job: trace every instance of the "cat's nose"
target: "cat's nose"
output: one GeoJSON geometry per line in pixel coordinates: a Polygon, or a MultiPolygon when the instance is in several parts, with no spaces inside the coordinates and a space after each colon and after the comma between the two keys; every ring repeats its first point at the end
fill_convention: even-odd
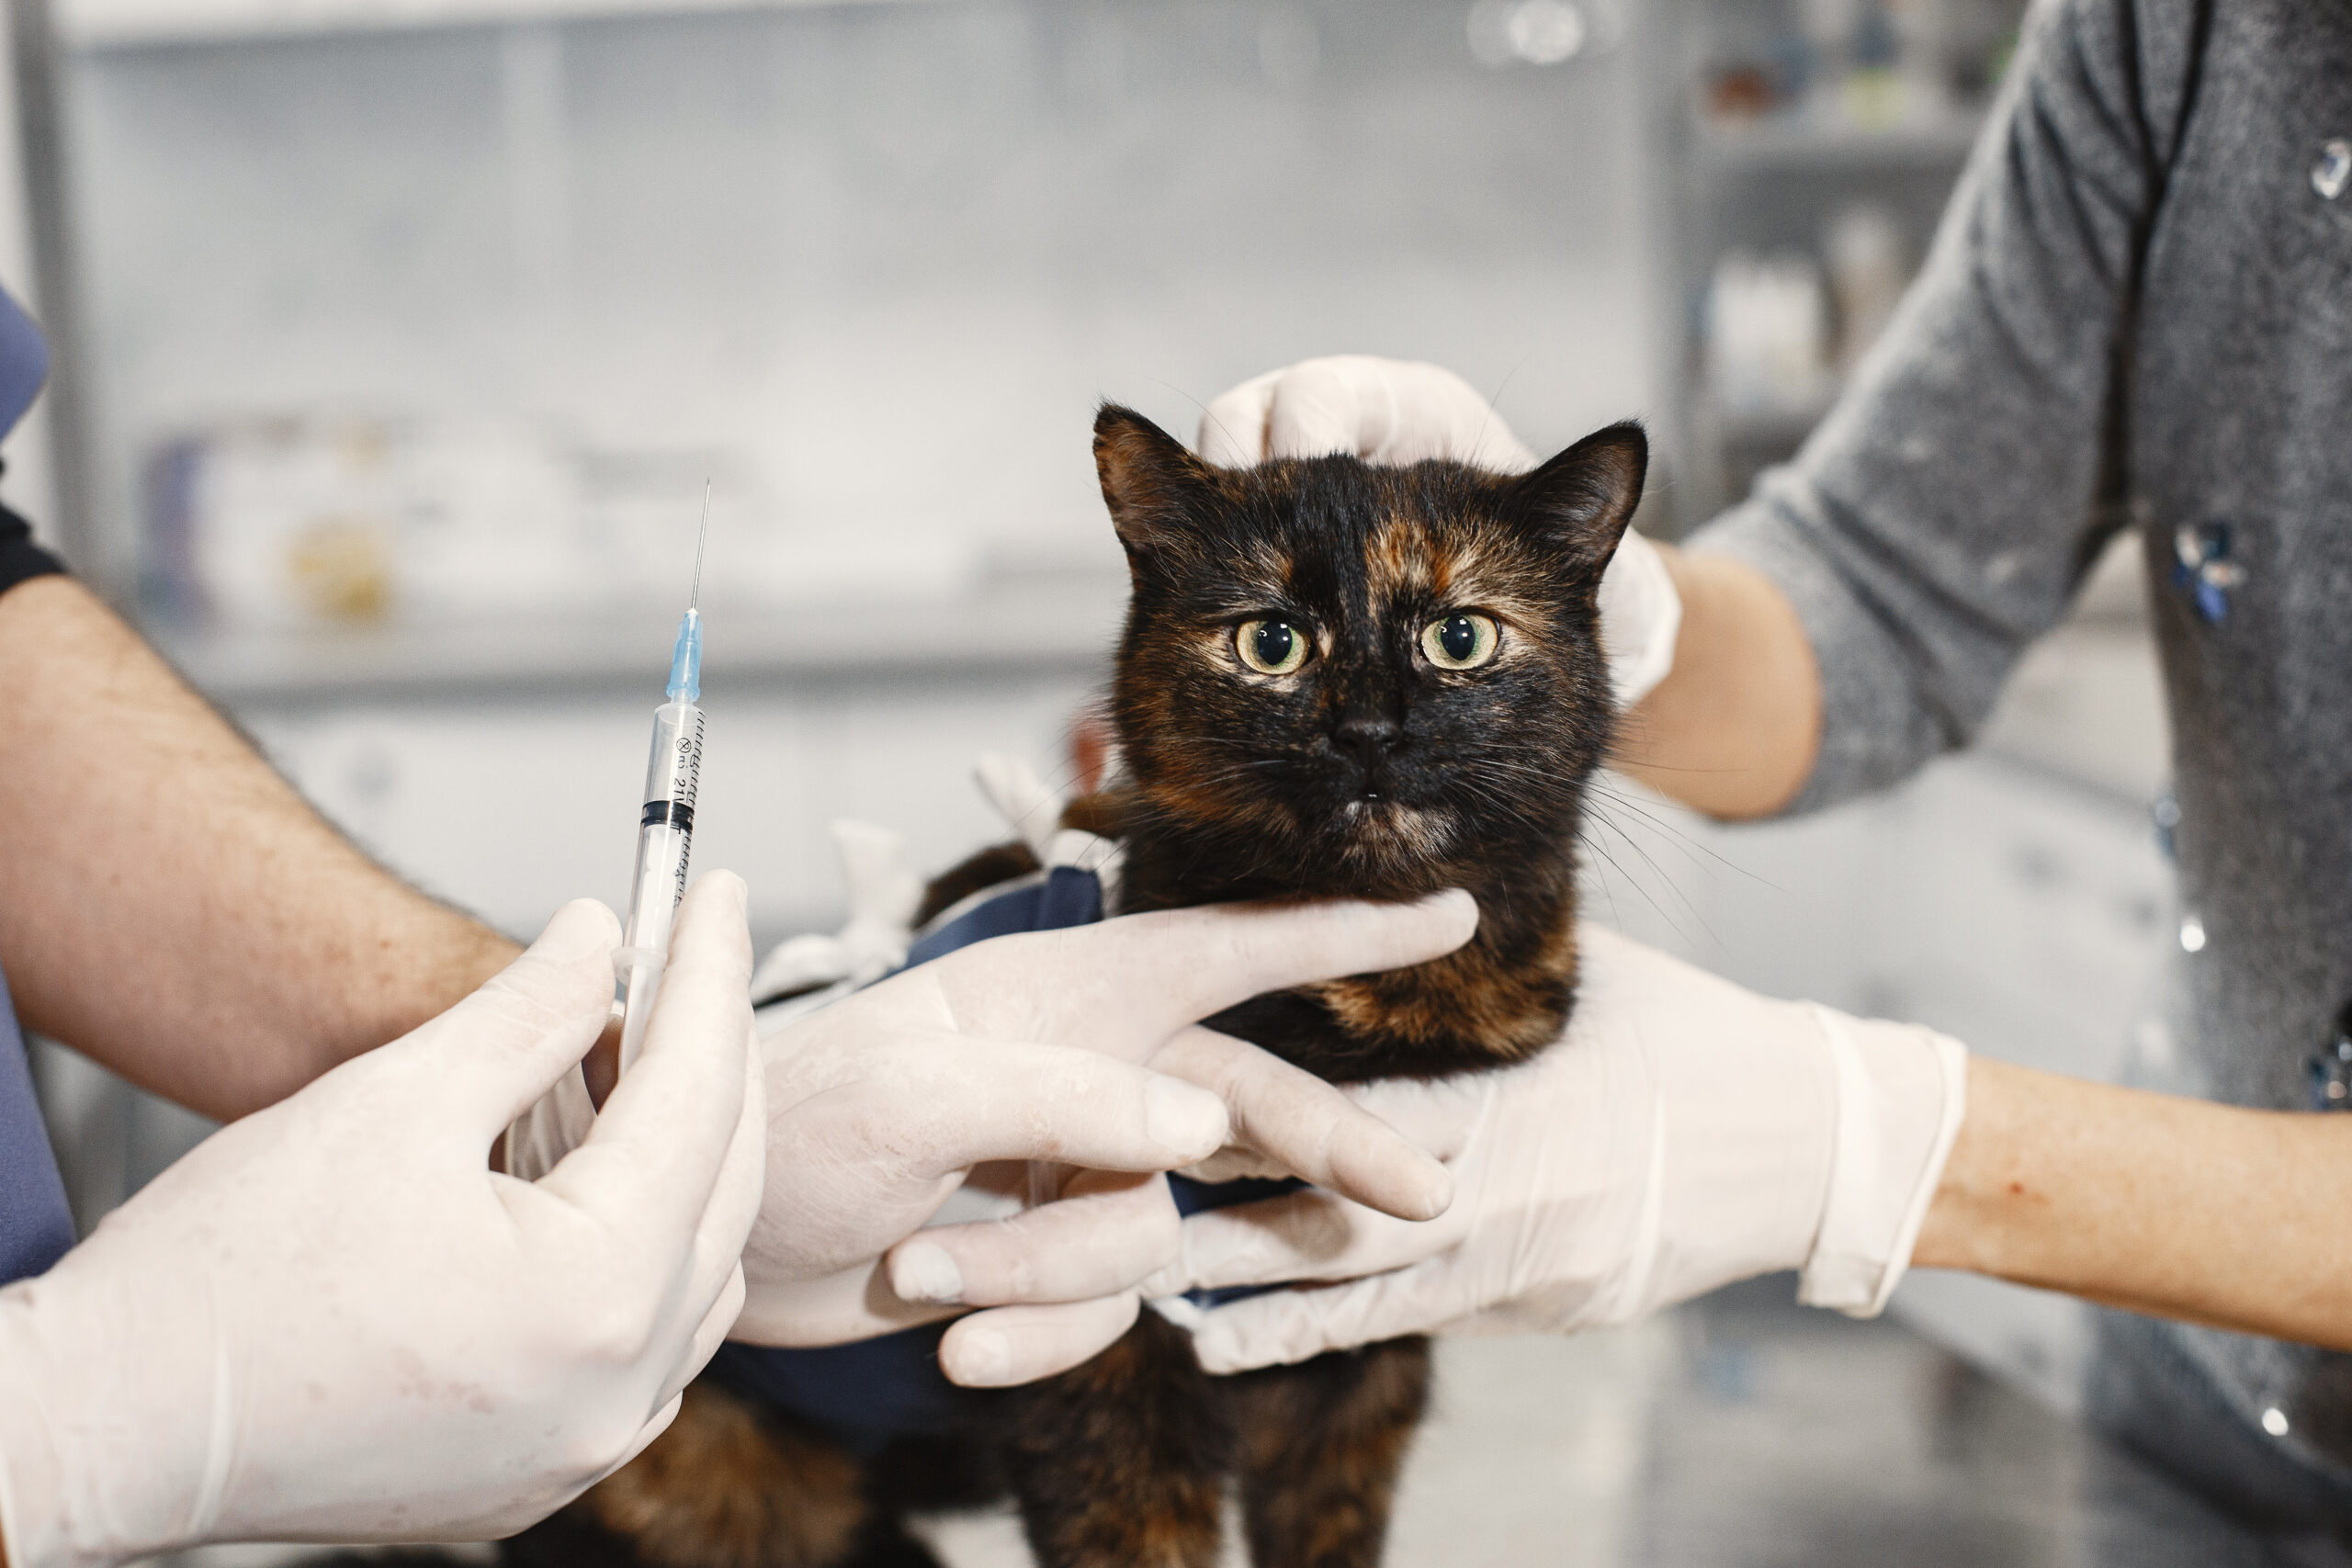
{"type": "Polygon", "coordinates": [[[1333,741],[1340,750],[1352,753],[1361,766],[1369,769],[1396,749],[1401,741],[1401,727],[1392,718],[1383,716],[1348,717],[1340,721],[1332,731],[1333,741]]]}

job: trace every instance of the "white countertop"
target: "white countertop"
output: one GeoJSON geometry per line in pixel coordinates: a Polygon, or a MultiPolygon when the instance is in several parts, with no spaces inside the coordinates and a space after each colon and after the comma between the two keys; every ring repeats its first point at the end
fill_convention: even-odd
{"type": "MultiPolygon", "coordinates": [[[[562,687],[643,686],[663,675],[676,622],[633,615],[595,619],[534,620],[436,628],[398,626],[364,629],[175,631],[151,627],[155,642],[194,684],[228,706],[331,704],[352,696],[424,698],[562,687]]],[[[999,577],[967,595],[934,602],[845,604],[760,609],[713,604],[707,613],[706,681],[788,682],[804,677],[894,679],[1004,670],[1091,670],[1107,664],[1128,593],[1124,573],[1075,572],[999,577]]]]}

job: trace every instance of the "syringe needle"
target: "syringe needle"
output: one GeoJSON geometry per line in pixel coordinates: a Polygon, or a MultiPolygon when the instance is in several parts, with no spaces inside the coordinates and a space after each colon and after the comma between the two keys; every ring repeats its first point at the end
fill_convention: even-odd
{"type": "Polygon", "coordinates": [[[703,562],[704,547],[707,541],[712,480],[707,477],[706,486],[690,599],[690,611],[698,607],[699,577],[703,562]]]}
{"type": "Polygon", "coordinates": [[[694,576],[688,608],[681,621],[673,650],[670,680],[665,690],[673,702],[693,703],[698,696],[701,651],[701,626],[698,610],[699,581],[707,536],[711,483],[707,478],[702,525],[698,535],[694,576]]]}

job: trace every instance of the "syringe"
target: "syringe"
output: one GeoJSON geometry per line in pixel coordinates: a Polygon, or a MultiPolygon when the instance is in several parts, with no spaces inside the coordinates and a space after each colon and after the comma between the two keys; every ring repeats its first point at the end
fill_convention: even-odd
{"type": "Polygon", "coordinates": [[[690,600],[677,635],[664,704],[656,709],[639,835],[636,869],[623,946],[616,952],[616,968],[623,993],[624,1019],[618,1066],[626,1072],[639,1053],[664,966],[675,913],[685,888],[703,744],[704,715],[698,706],[701,630],[698,610],[699,578],[708,515],[707,487],[690,600]]]}

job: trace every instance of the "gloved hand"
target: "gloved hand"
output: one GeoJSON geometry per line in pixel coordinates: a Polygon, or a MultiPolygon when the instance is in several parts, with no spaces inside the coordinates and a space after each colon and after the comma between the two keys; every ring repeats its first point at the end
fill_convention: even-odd
{"type": "Polygon", "coordinates": [[[1227,907],[1155,913],[980,942],[872,987],[791,1025],[767,1041],[768,1202],[744,1255],[752,1294],[734,1337],[756,1343],[808,1346],[860,1338],[983,1306],[947,1331],[941,1363],[954,1380],[985,1385],[1030,1381],[1084,1360],[1125,1331],[1138,1308],[1137,1282],[1175,1259],[1180,1224],[1159,1171],[1190,1166],[1238,1140],[1317,1183],[1393,1213],[1425,1219],[1445,1209],[1453,1184],[1441,1166],[1319,1079],[1193,1021],[1254,995],[1319,978],[1409,965],[1459,947],[1476,925],[1469,896],[1450,892],[1411,906],[1227,907]],[[1037,1207],[1004,1204],[1005,1219],[921,1230],[967,1179],[1026,1185],[1003,1161],[1051,1161],[1086,1168],[1072,1180],[1057,1171],[1037,1207]]]}
{"type": "Polygon", "coordinates": [[[618,924],[594,902],[568,905],[514,964],[447,1013],[211,1137],[133,1198],[48,1274],[0,1291],[0,1516],[10,1568],[111,1563],[212,1540],[443,1540],[507,1535],[539,1519],[626,1461],[669,1424],[681,1388],[715,1351],[743,1300],[739,1254],[761,1198],[763,1110],[746,991],[751,955],[741,882],[715,873],[686,896],[646,1048],[581,1147],[537,1184],[490,1172],[487,1150],[508,1121],[580,1058],[606,1020],[618,924]]]}
{"type": "Polygon", "coordinates": [[[1349,1281],[1246,1297],[1199,1317],[1194,1344],[1204,1366],[1225,1373],[1430,1330],[1566,1331],[1620,1324],[1740,1279],[1787,1268],[1803,1269],[1800,1300],[1864,1316],[1879,1312],[1902,1274],[1962,1116],[1966,1055],[1957,1043],[1921,1027],[1856,1020],[1815,1005],[1765,998],[1589,923],[1580,926],[1581,976],[1577,1008],[1564,1040],[1524,1066],[1432,1084],[1390,1081],[1362,1091],[1362,1101],[1447,1158],[1459,1184],[1455,1203],[1434,1223],[1405,1224],[1321,1190],[1198,1214],[1184,1223],[1183,1262],[1146,1284],[1154,1297],[1201,1288],[1289,1281],[1349,1281]]]}
{"type": "MultiPolygon", "coordinates": [[[[1509,473],[1531,470],[1537,462],[1481,395],[1458,375],[1433,365],[1357,355],[1312,359],[1254,378],[1214,399],[1202,417],[1197,447],[1202,459],[1223,468],[1250,467],[1270,458],[1350,453],[1374,464],[1401,465],[1443,457],[1509,473]]],[[[1681,615],[1680,601],[1657,548],[1629,529],[1604,575],[1600,595],[1603,641],[1619,706],[1632,706],[1670,673],[1681,615]]]]}

